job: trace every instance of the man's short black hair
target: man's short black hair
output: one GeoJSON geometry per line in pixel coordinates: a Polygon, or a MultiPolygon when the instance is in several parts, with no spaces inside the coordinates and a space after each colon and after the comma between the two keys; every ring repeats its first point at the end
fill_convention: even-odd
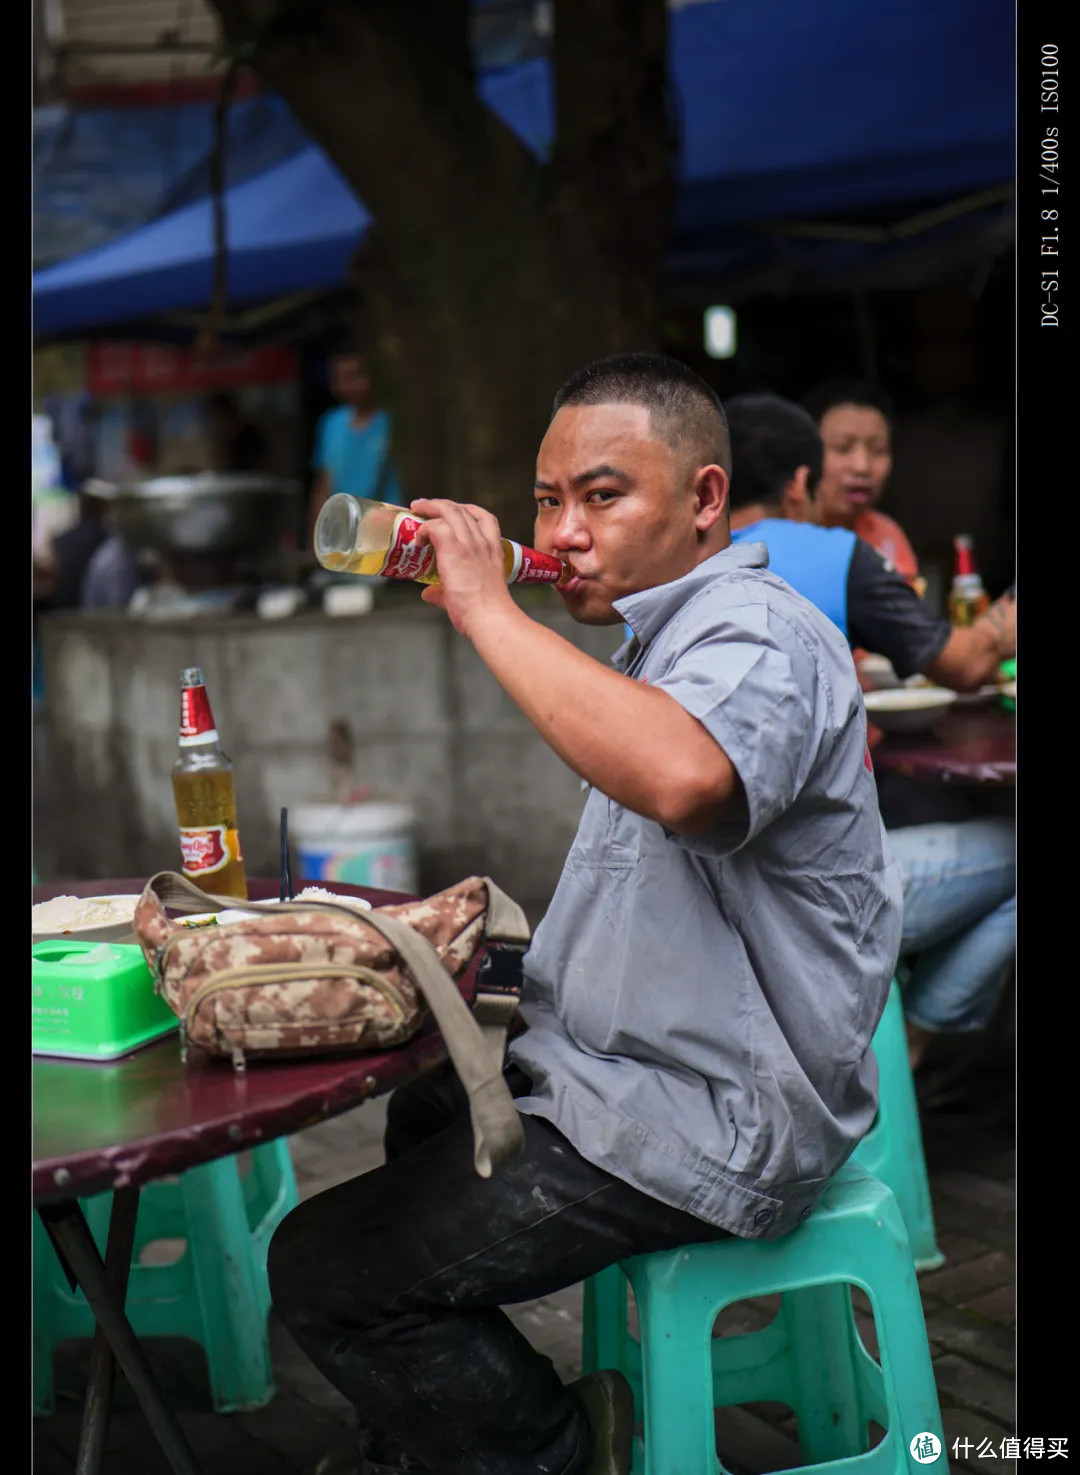
{"type": "Polygon", "coordinates": [[[552,416],[565,406],[591,406],[609,404],[637,404],[649,409],[654,434],[666,441],[679,455],[691,453],[698,466],[716,464],[730,474],[731,453],[725,411],[714,391],[686,365],[676,359],[653,352],[622,353],[594,361],[571,375],[555,395],[552,416]]]}
{"type": "Polygon", "coordinates": [[[814,419],[818,426],[829,411],[841,405],[850,405],[861,408],[871,408],[877,410],[891,427],[893,422],[893,411],[891,401],[881,389],[868,381],[853,377],[833,377],[819,384],[803,399],[802,406],[814,419]]]}
{"type": "Polygon", "coordinates": [[[224,414],[239,414],[239,401],[235,394],[226,390],[219,390],[210,393],[207,399],[207,405],[212,410],[224,414]]]}
{"type": "Polygon", "coordinates": [[[771,393],[753,393],[734,397],[728,403],[727,412],[732,458],[731,486],[729,496],[731,509],[760,504],[770,508],[779,506],[784,489],[801,466],[809,467],[808,490],[812,492],[821,476],[823,456],[822,440],[815,422],[807,411],[790,401],[771,393]]]}

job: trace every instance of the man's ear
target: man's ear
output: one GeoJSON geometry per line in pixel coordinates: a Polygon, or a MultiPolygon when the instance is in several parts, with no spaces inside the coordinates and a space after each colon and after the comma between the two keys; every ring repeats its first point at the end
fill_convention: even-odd
{"type": "Polygon", "coordinates": [[[813,521],[813,499],[808,487],[810,468],[804,465],[797,468],[794,474],[782,491],[780,507],[782,517],[789,520],[805,522],[813,521]]]}
{"type": "Polygon", "coordinates": [[[728,474],[718,465],[713,464],[699,469],[695,479],[695,492],[697,503],[695,521],[698,531],[703,533],[709,531],[727,511],[729,481],[728,474]]]}

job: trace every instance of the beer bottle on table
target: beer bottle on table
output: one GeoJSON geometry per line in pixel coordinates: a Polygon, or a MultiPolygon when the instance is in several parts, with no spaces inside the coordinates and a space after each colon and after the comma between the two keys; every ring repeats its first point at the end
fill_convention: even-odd
{"type": "Polygon", "coordinates": [[[954,538],[955,558],[954,573],[947,601],[949,618],[954,627],[970,626],[989,606],[989,598],[985,590],[974,560],[972,538],[966,534],[959,534],[954,538]]]}
{"type": "Polygon", "coordinates": [[[181,675],[181,702],[179,754],[171,772],[178,820],[183,874],[205,891],[246,899],[248,894],[239,837],[233,765],[221,749],[200,667],[185,668],[181,675]]]}
{"type": "MultiPolygon", "coordinates": [[[[314,532],[314,551],[321,565],[333,571],[411,580],[426,584],[439,584],[434,548],[417,542],[417,533],[424,519],[399,507],[340,492],[329,497],[318,515],[314,532]]],[[[568,580],[571,570],[561,559],[502,538],[507,583],[541,583],[558,585],[568,580]]]]}

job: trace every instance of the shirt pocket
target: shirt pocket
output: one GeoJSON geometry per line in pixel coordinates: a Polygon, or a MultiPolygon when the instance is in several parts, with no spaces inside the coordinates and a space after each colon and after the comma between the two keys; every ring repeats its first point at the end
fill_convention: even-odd
{"type": "Polygon", "coordinates": [[[591,793],[586,806],[588,822],[580,827],[578,836],[568,858],[568,864],[578,871],[598,870],[604,872],[621,872],[635,867],[640,857],[643,820],[594,789],[591,793]]]}

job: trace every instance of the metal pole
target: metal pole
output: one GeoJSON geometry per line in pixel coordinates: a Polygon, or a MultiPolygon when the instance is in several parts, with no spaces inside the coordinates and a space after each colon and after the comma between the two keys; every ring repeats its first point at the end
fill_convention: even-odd
{"type": "MultiPolygon", "coordinates": [[[[113,1354],[100,1323],[95,1330],[76,1466],[76,1475],[99,1475],[105,1449],[115,1371],[113,1354]]],[[[109,1289],[119,1307],[124,1306],[133,1248],[140,1189],[133,1187],[114,1190],[105,1261],[105,1275],[109,1289]]]]}
{"type": "Polygon", "coordinates": [[[77,1202],[69,1202],[62,1205],[40,1207],[42,1218],[47,1218],[89,1304],[175,1475],[200,1475],[194,1456],[174,1416],[165,1403],[143,1352],[108,1282],[105,1267],[77,1202]]]}

